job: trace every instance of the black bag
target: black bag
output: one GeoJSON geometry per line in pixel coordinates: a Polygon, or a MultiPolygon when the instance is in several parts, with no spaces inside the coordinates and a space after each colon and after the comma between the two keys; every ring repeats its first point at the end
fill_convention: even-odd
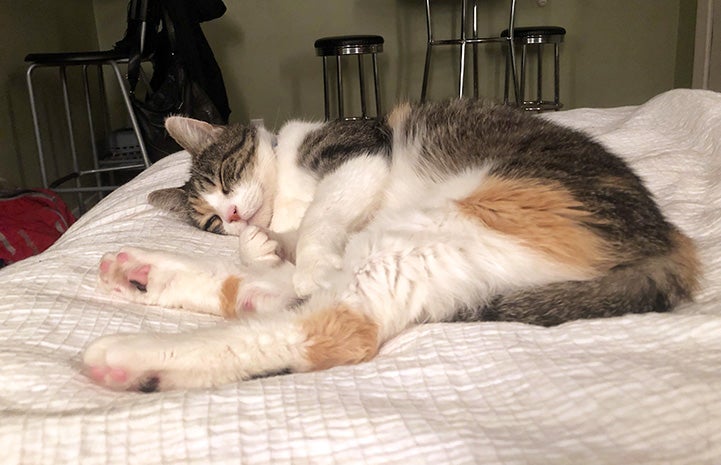
{"type": "Polygon", "coordinates": [[[227,119],[222,118],[219,112],[207,95],[197,84],[188,78],[187,71],[176,62],[166,73],[160,87],[156,90],[143,101],[138,100],[133,95],[132,102],[149,158],[154,161],[182,149],[169,135],[164,126],[164,122],[167,117],[173,115],[181,115],[215,124],[227,124],[227,119]]]}
{"type": "MultiPolygon", "coordinates": [[[[220,70],[198,24],[200,20],[214,19],[213,15],[189,10],[187,0],[164,0],[158,13],[161,29],[156,40],[156,49],[152,59],[153,71],[149,93],[141,100],[135,93],[140,71],[140,51],[134,54],[128,66],[128,78],[130,83],[131,99],[149,158],[153,161],[180,150],[180,146],[169,136],[164,126],[164,120],[170,115],[183,115],[215,124],[227,124],[230,111],[220,70]],[[207,91],[201,84],[205,84],[207,91]]],[[[212,13],[221,16],[226,9],[221,1],[216,1],[221,6],[212,13]]]]}

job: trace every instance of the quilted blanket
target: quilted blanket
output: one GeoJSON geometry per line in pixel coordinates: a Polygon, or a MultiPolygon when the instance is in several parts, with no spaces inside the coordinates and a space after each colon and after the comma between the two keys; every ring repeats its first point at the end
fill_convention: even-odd
{"type": "Polygon", "coordinates": [[[547,329],[513,323],[431,324],[408,330],[386,344],[375,361],[313,373],[286,375],[232,384],[213,389],[148,394],[111,392],[95,385],[80,372],[82,351],[93,338],[119,332],[170,332],[218,324],[215,317],[129,303],[96,291],[96,271],[101,254],[129,245],[213,256],[233,255],[237,239],[203,233],[147,205],[146,196],[153,189],[181,184],[187,176],[188,155],[182,152],[162,160],[116,191],[81,218],[48,251],[0,270],[0,464],[211,464],[232,463],[355,464],[721,464],[721,93],[674,89],[639,106],[608,109],[577,109],[542,116],[586,131],[630,162],[657,198],[667,216],[698,243],[706,274],[697,300],[670,314],[632,315],[615,319],[578,321],[547,329]]]}

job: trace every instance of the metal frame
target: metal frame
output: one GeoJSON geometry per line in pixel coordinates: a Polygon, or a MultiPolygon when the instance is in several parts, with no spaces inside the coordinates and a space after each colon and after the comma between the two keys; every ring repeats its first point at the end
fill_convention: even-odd
{"type": "Polygon", "coordinates": [[[478,15],[477,0],[472,0],[472,34],[469,38],[466,31],[467,25],[468,0],[461,0],[461,14],[460,37],[451,39],[435,39],[432,31],[431,8],[431,0],[425,0],[427,35],[427,45],[421,96],[421,102],[426,100],[432,52],[433,47],[450,45],[461,47],[459,66],[460,70],[458,89],[458,96],[462,97],[464,93],[464,84],[466,63],[466,45],[473,45],[473,96],[478,97],[478,55],[477,48],[478,44],[493,43],[503,43],[506,47],[507,63],[511,63],[511,72],[514,85],[514,91],[517,105],[521,102],[518,85],[515,52],[513,45],[515,21],[516,0],[510,0],[509,25],[508,23],[509,37],[498,36],[484,37],[478,37],[478,15]]]}

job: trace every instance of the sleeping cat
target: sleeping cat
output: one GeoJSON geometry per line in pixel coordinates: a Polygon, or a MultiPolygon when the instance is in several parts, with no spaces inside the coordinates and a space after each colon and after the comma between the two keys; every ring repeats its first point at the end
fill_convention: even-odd
{"type": "Polygon", "coordinates": [[[99,269],[103,286],[134,301],[198,311],[241,320],[182,334],[131,334],[103,337],[90,345],[83,358],[91,377],[110,388],[147,391],[210,386],[280,372],[304,372],[371,360],[383,343],[413,325],[428,322],[475,321],[511,321],[553,326],[569,320],[668,310],[691,297],[700,276],[694,244],[664,217],[637,176],[621,160],[583,134],[505,106],[464,99],[398,107],[383,121],[309,123],[292,120],[275,136],[262,128],[240,126],[218,127],[178,116],[166,120],[167,131],[193,156],[189,181],[184,186],[151,193],[151,203],[176,213],[205,231],[239,236],[240,260],[235,263],[129,248],[103,256],[99,269]]]}

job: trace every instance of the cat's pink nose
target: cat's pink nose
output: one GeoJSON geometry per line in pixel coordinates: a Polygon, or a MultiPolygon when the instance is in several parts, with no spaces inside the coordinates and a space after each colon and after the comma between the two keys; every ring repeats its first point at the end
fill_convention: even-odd
{"type": "Polygon", "coordinates": [[[226,217],[227,218],[227,222],[233,223],[234,222],[241,221],[242,219],[238,213],[237,211],[237,207],[233,206],[229,208],[228,213],[226,217]]]}

